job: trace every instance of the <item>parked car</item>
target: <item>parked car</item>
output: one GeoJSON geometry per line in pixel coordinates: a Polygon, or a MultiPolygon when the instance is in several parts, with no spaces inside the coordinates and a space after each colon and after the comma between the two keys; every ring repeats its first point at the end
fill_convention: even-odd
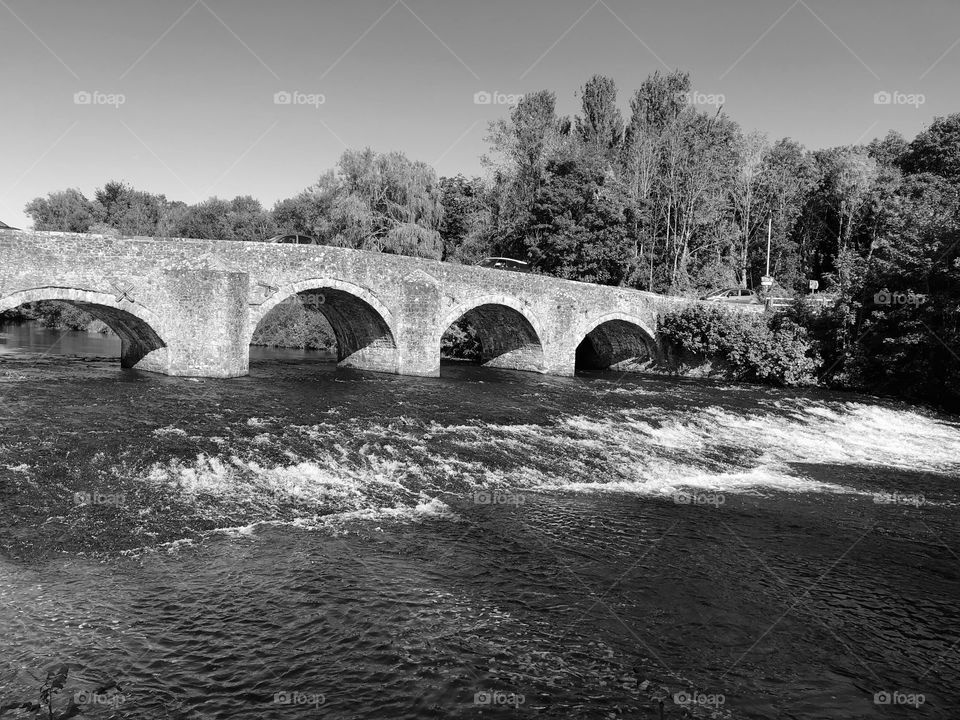
{"type": "Polygon", "coordinates": [[[480,263],[479,267],[509,270],[517,272],[527,273],[531,272],[531,266],[526,262],[509,258],[499,257],[489,257],[480,263]]]}
{"type": "Polygon", "coordinates": [[[720,303],[747,304],[763,304],[763,302],[756,293],[750,290],[742,288],[732,288],[730,289],[714,291],[702,297],[701,300],[720,303]]]}
{"type": "Polygon", "coordinates": [[[263,242],[274,243],[297,244],[316,245],[320,245],[321,243],[318,239],[311,236],[300,234],[287,234],[283,235],[277,235],[267,239],[263,242]]]}

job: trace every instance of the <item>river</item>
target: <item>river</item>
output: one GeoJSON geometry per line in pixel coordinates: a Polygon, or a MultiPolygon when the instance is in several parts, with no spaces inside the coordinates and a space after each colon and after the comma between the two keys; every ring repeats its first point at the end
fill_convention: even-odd
{"type": "Polygon", "coordinates": [[[642,375],[599,374],[566,378],[445,364],[441,378],[413,378],[337,369],[328,357],[308,352],[253,349],[250,377],[227,380],[172,378],[119,368],[116,338],[23,326],[0,328],[0,719],[48,716],[32,706],[51,677],[53,711],[91,718],[658,718],[952,718],[960,715],[960,492],[960,423],[954,418],[891,400],[816,390],[789,390],[642,375]]]}

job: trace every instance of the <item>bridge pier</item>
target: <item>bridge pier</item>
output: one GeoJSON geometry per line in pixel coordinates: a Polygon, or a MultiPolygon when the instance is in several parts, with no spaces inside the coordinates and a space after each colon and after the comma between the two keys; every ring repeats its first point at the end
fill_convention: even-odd
{"type": "Polygon", "coordinates": [[[441,295],[439,283],[434,277],[418,269],[403,278],[398,311],[394,313],[398,364],[396,372],[402,375],[440,377],[440,336],[444,330],[436,331],[440,323],[441,309],[441,295]]]}
{"type": "MultiPolygon", "coordinates": [[[[162,287],[169,296],[164,304],[170,314],[164,318],[166,327],[176,328],[176,334],[168,338],[166,368],[158,370],[172,376],[228,378],[248,375],[249,365],[249,348],[247,338],[249,277],[248,273],[201,269],[164,271],[162,287]]],[[[148,364],[136,366],[146,370],[155,370],[148,364]]]]}
{"type": "Polygon", "coordinates": [[[544,374],[566,377],[572,377],[575,373],[575,353],[577,340],[565,338],[549,344],[544,348],[544,374]]]}

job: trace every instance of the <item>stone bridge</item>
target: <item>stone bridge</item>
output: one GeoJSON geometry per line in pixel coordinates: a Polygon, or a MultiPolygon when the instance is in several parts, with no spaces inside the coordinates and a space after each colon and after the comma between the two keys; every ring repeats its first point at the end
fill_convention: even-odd
{"type": "Polygon", "coordinates": [[[642,292],[527,274],[332,247],[164,238],[120,238],[83,234],[0,230],[0,312],[34,301],[57,300],[73,304],[109,325],[122,340],[121,365],[177,376],[234,377],[248,374],[250,343],[259,322],[279,304],[299,295],[308,309],[323,312],[337,337],[339,365],[389,373],[437,377],[440,372],[441,337],[453,322],[465,318],[475,327],[482,344],[482,361],[485,365],[571,376],[577,367],[605,368],[658,358],[661,352],[656,333],[660,314],[690,301],[642,292]]]}

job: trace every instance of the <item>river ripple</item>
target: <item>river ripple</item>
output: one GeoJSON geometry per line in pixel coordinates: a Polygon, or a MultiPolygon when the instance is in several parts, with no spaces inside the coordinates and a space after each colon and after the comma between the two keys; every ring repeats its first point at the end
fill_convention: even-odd
{"type": "MultiPolygon", "coordinates": [[[[403,378],[340,370],[305,353],[257,351],[250,378],[195,382],[118,369],[108,339],[69,334],[57,346],[69,356],[42,354],[51,336],[0,335],[0,540],[0,706],[35,701],[48,669],[67,662],[70,678],[56,702],[83,699],[85,717],[182,718],[658,717],[658,698],[665,698],[664,717],[806,718],[953,717],[959,700],[960,566],[957,524],[960,431],[955,420],[895,403],[860,396],[612,375],[568,379],[449,366],[441,379],[403,378]],[[917,707],[874,703],[882,691],[901,701],[923,699],[917,707]],[[75,493],[90,492],[95,501],[77,504],[75,493]],[[682,708],[683,692],[703,702],[682,708]]],[[[0,718],[35,717],[29,711],[8,709],[0,718]]]]}

